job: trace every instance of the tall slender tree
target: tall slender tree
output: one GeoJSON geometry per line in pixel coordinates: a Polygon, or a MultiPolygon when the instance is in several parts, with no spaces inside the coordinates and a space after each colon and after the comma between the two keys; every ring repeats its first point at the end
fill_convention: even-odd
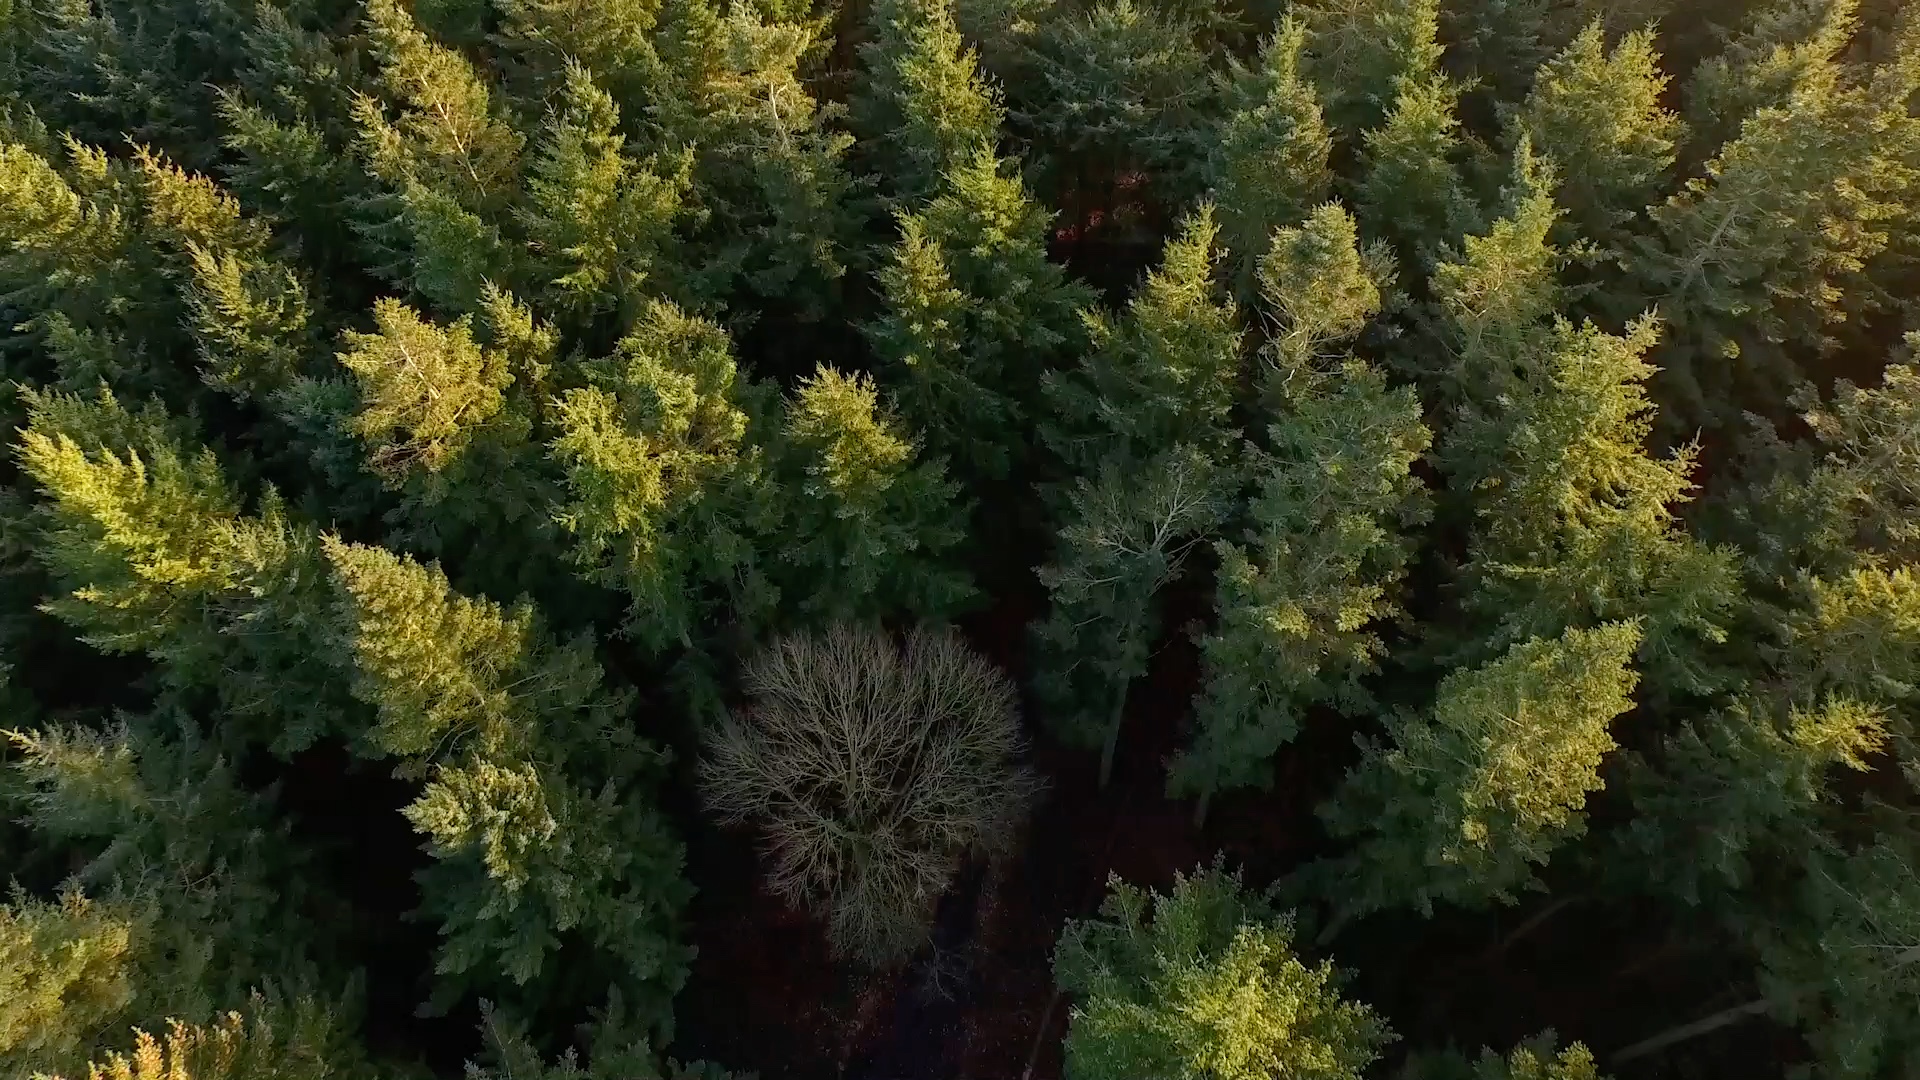
{"type": "Polygon", "coordinates": [[[1321,814],[1335,834],[1358,842],[1350,856],[1311,866],[1306,874],[1333,889],[1336,915],[1329,933],[1350,918],[1386,908],[1408,906],[1430,915],[1436,901],[1471,907],[1514,902],[1517,892],[1536,886],[1533,869],[1586,829],[1582,812],[1588,794],[1601,788],[1600,763],[1615,745],[1609,729],[1615,719],[1632,708],[1637,675],[1631,663],[1641,635],[1636,623],[1622,622],[1522,642],[1483,667],[1455,672],[1442,681],[1430,715],[1395,714],[1386,719],[1391,744],[1365,743],[1365,757],[1321,814]]]}

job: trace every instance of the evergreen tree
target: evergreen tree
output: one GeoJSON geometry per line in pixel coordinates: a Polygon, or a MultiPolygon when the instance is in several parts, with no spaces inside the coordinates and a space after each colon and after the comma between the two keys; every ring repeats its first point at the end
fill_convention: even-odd
{"type": "Polygon", "coordinates": [[[367,1063],[330,1012],[312,1001],[302,1000],[288,1004],[255,997],[246,1014],[231,1011],[203,1026],[168,1020],[164,1039],[134,1028],[132,1047],[125,1052],[110,1051],[71,1075],[89,1080],[323,1080],[368,1075],[367,1063]]]}
{"type": "Polygon", "coordinates": [[[690,200],[703,220],[684,257],[688,267],[698,267],[702,299],[711,303],[740,292],[817,320],[836,299],[854,244],[856,188],[842,161],[853,138],[831,126],[838,110],[821,106],[799,77],[802,61],[819,47],[820,24],[782,18],[772,5],[722,5],[712,0],[669,0],[661,5],[655,48],[665,73],[644,102],[661,151],[670,153],[693,147],[694,165],[690,200]]]}
{"type": "Polygon", "coordinates": [[[998,157],[983,149],[944,174],[940,194],[922,211],[901,215],[901,240],[878,275],[887,310],[864,328],[905,419],[928,439],[929,454],[948,459],[957,477],[977,494],[983,484],[1003,480],[1029,461],[1041,375],[1077,353],[1085,337],[1079,311],[1090,303],[1090,294],[1047,259],[1045,240],[1048,217],[998,157]]]}
{"type": "Polygon", "coordinates": [[[918,461],[918,448],[880,402],[872,381],[824,367],[805,383],[787,407],[783,473],[789,513],[780,530],[785,547],[781,572],[783,606],[811,620],[838,621],[906,615],[921,621],[948,617],[977,597],[968,576],[953,567],[954,548],[965,536],[965,503],[939,463],[918,461]]]}
{"type": "Polygon", "coordinates": [[[1723,425],[1756,394],[1780,399],[1797,379],[1795,352],[1831,347],[1836,325],[1882,308],[1889,302],[1873,266],[1905,223],[1912,176],[1907,164],[1920,146],[1920,120],[1909,115],[1908,102],[1920,86],[1920,24],[1908,19],[1890,60],[1850,81],[1835,62],[1814,63],[1799,70],[1784,103],[1761,109],[1685,189],[1651,211],[1659,235],[1634,252],[1627,264],[1643,295],[1658,301],[1671,340],[1662,357],[1663,388],[1680,418],[1723,425]]]}
{"type": "Polygon", "coordinates": [[[1235,266],[1229,277],[1239,298],[1250,300],[1257,290],[1256,271],[1275,229],[1294,226],[1327,199],[1334,179],[1328,161],[1333,146],[1314,87],[1300,71],[1307,37],[1304,25],[1289,17],[1261,46],[1257,62],[1252,67],[1230,59],[1225,93],[1229,111],[1207,156],[1207,177],[1221,221],[1222,242],[1235,266]]]}
{"type": "Polygon", "coordinates": [[[1290,385],[1289,410],[1268,428],[1268,451],[1249,450],[1256,488],[1243,543],[1217,542],[1220,564],[1215,589],[1219,626],[1200,640],[1205,684],[1196,698],[1193,741],[1171,762],[1168,793],[1198,796],[1200,817],[1217,790],[1243,786],[1268,787],[1274,752],[1294,737],[1308,706],[1332,702],[1351,710],[1369,703],[1358,679],[1373,670],[1384,647],[1371,627],[1401,613],[1390,593],[1414,552],[1406,534],[1424,518],[1423,488],[1408,471],[1431,441],[1411,388],[1388,389],[1379,373],[1356,359],[1333,373],[1302,372],[1290,385]]]}
{"type": "Polygon", "coordinates": [[[1213,96],[1206,58],[1195,42],[1195,29],[1159,5],[1124,0],[1106,0],[1083,13],[1063,6],[1038,28],[1031,48],[1031,82],[1016,99],[1010,116],[1030,147],[1034,167],[1056,205],[1082,205],[1123,219],[1141,214],[1135,200],[1166,213],[1175,212],[1198,193],[1204,181],[1198,170],[1210,135],[1213,96]],[[1121,182],[1134,183],[1139,191],[1121,191],[1121,182]]]}
{"type": "Polygon", "coordinates": [[[776,598],[754,536],[770,534],[781,506],[769,496],[763,450],[749,435],[751,418],[769,413],[760,395],[740,377],[729,337],[721,327],[654,300],[610,356],[584,365],[585,386],[566,390],[559,402],[551,452],[564,471],[567,497],[557,520],[575,538],[571,556],[598,581],[624,589],[632,600],[626,630],[651,650],[691,642],[709,614],[730,607],[737,619],[764,619],[776,598]]]}
{"type": "Polygon", "coordinates": [[[1176,876],[1171,894],[1148,893],[1112,878],[1098,918],[1067,922],[1054,957],[1056,983],[1076,998],[1065,1045],[1065,1075],[1071,1079],[1218,1076],[1224,1080],[1355,1080],[1394,1037],[1368,1007],[1339,997],[1341,975],[1329,964],[1309,966],[1294,954],[1292,916],[1279,914],[1217,867],[1176,876]]]}
{"type": "Polygon", "coordinates": [[[458,52],[433,41],[396,0],[368,0],[365,28],[380,66],[380,84],[385,96],[400,108],[396,119],[383,102],[363,93],[355,100],[359,155],[385,189],[365,201],[356,216],[384,278],[396,285],[411,289],[449,314],[461,314],[477,304],[486,281],[506,278],[512,252],[501,230],[506,210],[517,191],[525,137],[502,112],[486,79],[458,52]]]}
{"type": "Polygon", "coordinates": [[[185,426],[154,405],[131,412],[105,391],[93,399],[27,390],[23,396],[32,420],[20,436],[20,463],[44,494],[45,539],[36,552],[59,590],[44,607],[95,647],[108,652],[144,652],[159,662],[162,682],[177,689],[213,694],[229,724],[226,738],[264,744],[280,755],[293,754],[324,735],[349,729],[351,708],[318,658],[329,621],[327,587],[314,532],[291,521],[271,488],[261,496],[254,516],[242,516],[239,497],[210,450],[189,450],[185,426]]]}
{"type": "Polygon", "coordinates": [[[1051,374],[1044,386],[1054,420],[1042,433],[1076,478],[1073,488],[1055,493],[1062,530],[1053,562],[1040,571],[1052,601],[1049,617],[1036,631],[1036,690],[1047,708],[1046,719],[1071,741],[1102,748],[1101,780],[1109,776],[1129,683],[1141,675],[1160,630],[1155,594],[1178,577],[1187,552],[1218,524],[1224,512],[1232,432],[1229,421],[1240,343],[1231,302],[1215,298],[1212,210],[1204,206],[1167,245],[1164,258],[1118,322],[1094,313],[1086,318],[1095,349],[1080,372],[1051,374]]]}
{"type": "Polygon", "coordinates": [[[1255,382],[1271,413],[1283,409],[1290,377],[1323,369],[1326,361],[1340,362],[1348,355],[1344,347],[1363,332],[1384,304],[1383,290],[1390,289],[1394,278],[1393,260],[1381,244],[1360,248],[1355,218],[1336,202],[1317,206],[1299,226],[1276,229],[1258,267],[1261,298],[1271,319],[1268,342],[1260,352],[1261,366],[1255,382]]]}
{"type": "Polygon", "coordinates": [[[123,718],[107,731],[67,726],[6,733],[18,755],[26,823],[48,847],[69,855],[76,870],[56,903],[35,900],[18,891],[0,913],[0,1047],[8,1055],[7,1077],[84,1067],[89,1056],[119,1044],[129,1026],[158,1024],[170,1018],[209,1020],[220,1004],[242,1000],[257,986],[310,990],[345,973],[318,967],[343,919],[315,908],[304,894],[308,867],[267,799],[242,790],[233,767],[176,714],[123,718]]]}
{"type": "Polygon", "coordinates": [[[1555,245],[1565,250],[1584,240],[1610,251],[1622,251],[1643,209],[1655,202],[1674,163],[1681,122],[1661,104],[1670,80],[1661,70],[1653,34],[1643,29],[1629,34],[1608,51],[1602,24],[1597,19],[1540,69],[1524,105],[1510,114],[1507,121],[1512,140],[1525,139],[1556,168],[1555,204],[1565,209],[1566,217],[1555,229],[1555,245]]]}
{"type": "Polygon", "coordinates": [[[441,1001],[467,981],[527,984],[542,974],[569,931],[617,966],[607,973],[637,996],[650,1023],[664,1023],[671,996],[684,977],[686,955],[674,932],[687,889],[679,874],[680,848],[645,797],[661,753],[623,723],[631,699],[606,689],[589,641],[554,642],[526,601],[511,608],[455,594],[437,566],[329,538],[326,551],[342,595],[341,617],[348,629],[356,695],[377,711],[378,723],[366,734],[366,752],[399,757],[404,773],[428,777],[421,795],[405,812],[438,861],[421,876],[424,908],[439,921],[444,940],[438,955],[441,1001]]]}
{"type": "Polygon", "coordinates": [[[1581,1043],[1576,1042],[1556,1052],[1557,1039],[1551,1030],[1524,1041],[1504,1056],[1489,1048],[1482,1048],[1479,1058],[1472,1060],[1458,1053],[1417,1054],[1410,1057],[1402,1072],[1403,1080],[1604,1080],[1591,1051],[1581,1043]]]}
{"type": "Polygon", "coordinates": [[[1408,905],[1430,915],[1435,900],[1476,908],[1493,901],[1512,903],[1517,892],[1537,886],[1533,869],[1586,829],[1582,812],[1588,793],[1601,789],[1600,762],[1615,747],[1608,725],[1631,708],[1638,677],[1631,663],[1641,632],[1632,622],[1615,622],[1590,630],[1570,629],[1556,639],[1531,638],[1482,667],[1454,672],[1442,680],[1430,716],[1397,713],[1386,718],[1391,745],[1362,740],[1365,756],[1321,815],[1335,835],[1358,841],[1352,855],[1308,868],[1309,879],[1324,880],[1335,898],[1336,928],[1353,916],[1408,905]]]}
{"type": "Polygon", "coordinates": [[[872,39],[859,47],[867,75],[853,104],[853,123],[869,143],[868,155],[902,206],[916,208],[935,195],[948,172],[965,165],[982,152],[993,152],[999,142],[1004,111],[998,94],[979,69],[979,56],[965,46],[956,25],[954,0],[892,0],[871,5],[867,18],[872,39]]]}
{"type": "Polygon", "coordinates": [[[1230,421],[1241,343],[1234,303],[1217,296],[1214,242],[1218,232],[1212,207],[1205,204],[1187,218],[1179,234],[1166,244],[1160,265],[1151,272],[1119,321],[1092,310],[1084,318],[1093,348],[1080,369],[1045,373],[1042,386],[1050,417],[1040,428],[1042,437],[1074,476],[1089,476],[1104,465],[1139,462],[1180,443],[1192,444],[1221,459],[1230,446],[1230,421]]]}
{"type": "Polygon", "coordinates": [[[1840,56],[1859,29],[1859,0],[1771,0],[1749,13],[1731,33],[1724,34],[1720,49],[1701,63],[1686,85],[1686,112],[1697,160],[1710,159],[1741,134],[1744,125],[1764,110],[1787,105],[1796,87],[1809,78],[1832,79],[1840,56]]]}
{"type": "Polygon", "coordinates": [[[1435,86],[1443,50],[1438,40],[1439,0],[1313,0],[1301,10],[1308,29],[1308,70],[1325,105],[1329,124],[1340,138],[1357,147],[1364,133],[1379,127],[1404,106],[1396,104],[1411,86],[1435,86]]]}
{"type": "Polygon", "coordinates": [[[1476,213],[1454,160],[1461,150],[1456,113],[1458,90],[1445,76],[1436,74],[1421,78],[1409,77],[1400,83],[1382,126],[1365,131],[1361,157],[1364,177],[1355,188],[1353,202],[1365,235],[1391,242],[1404,263],[1426,270],[1435,266],[1441,252],[1472,228],[1476,213]]]}
{"type": "Polygon", "coordinates": [[[654,153],[638,160],[626,149],[613,96],[598,86],[588,70],[570,61],[565,68],[559,100],[549,114],[527,165],[525,206],[518,217],[538,265],[542,300],[579,317],[609,312],[624,326],[648,295],[671,295],[686,287],[679,274],[676,228],[686,219],[692,160],[690,153],[654,153]]]}

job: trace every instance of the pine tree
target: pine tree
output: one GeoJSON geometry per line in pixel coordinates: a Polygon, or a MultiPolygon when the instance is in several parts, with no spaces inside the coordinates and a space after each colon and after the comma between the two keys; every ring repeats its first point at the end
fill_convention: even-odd
{"type": "Polygon", "coordinates": [[[1873,264],[1905,224],[1912,174],[1906,164],[1920,148],[1920,120],[1908,115],[1908,102],[1920,84],[1920,24],[1907,19],[1892,59],[1849,82],[1836,62],[1812,64],[1799,72],[1784,103],[1760,110],[1686,188],[1651,211],[1659,236],[1639,247],[1627,264],[1643,295],[1658,300],[1671,343],[1662,356],[1664,396],[1674,401],[1676,417],[1719,426],[1751,400],[1779,400],[1797,379],[1795,351],[1823,351],[1835,342],[1835,326],[1886,306],[1889,301],[1873,264]]]}
{"type": "Polygon", "coordinates": [[[1112,878],[1098,918],[1067,922],[1053,964],[1058,987],[1076,998],[1065,1043],[1065,1075],[1073,1080],[1203,1075],[1228,1080],[1355,1080],[1395,1036],[1367,1006],[1340,998],[1341,975],[1329,963],[1311,967],[1294,954],[1292,916],[1277,913],[1217,866],[1176,876],[1171,894],[1148,893],[1112,878]]]}
{"type": "Polygon", "coordinates": [[[1339,138],[1357,147],[1364,133],[1382,126],[1394,112],[1406,108],[1395,103],[1413,86],[1435,86],[1443,47],[1438,43],[1439,0],[1312,0],[1302,11],[1308,30],[1308,70],[1324,101],[1328,122],[1339,138]]]}
{"type": "Polygon", "coordinates": [[[765,618],[776,600],[754,537],[768,534],[781,507],[768,493],[763,449],[750,435],[751,418],[770,411],[740,375],[726,331],[661,301],[652,301],[610,356],[584,365],[585,386],[567,390],[559,401],[551,452],[564,471],[567,496],[557,518],[574,539],[571,556],[597,580],[624,589],[631,599],[627,630],[651,650],[691,642],[709,614],[731,607],[734,617],[750,623],[765,618]]]}
{"type": "Polygon", "coordinates": [[[1195,736],[1169,767],[1169,794],[1198,796],[1201,817],[1214,791],[1243,786],[1268,787],[1272,755],[1295,735],[1308,706],[1331,702],[1353,710],[1369,701],[1357,680],[1373,670],[1384,647],[1371,627],[1401,613],[1390,592],[1414,554],[1407,533],[1424,519],[1423,488],[1409,470],[1431,441],[1411,388],[1388,389],[1380,374],[1356,359],[1331,373],[1302,372],[1291,384],[1288,410],[1268,428],[1268,451],[1250,450],[1256,493],[1247,510],[1249,525],[1242,543],[1219,542],[1216,596],[1219,626],[1200,640],[1205,682],[1195,704],[1195,736]]]}
{"type": "Polygon", "coordinates": [[[920,461],[917,445],[882,405],[872,381],[823,367],[802,385],[787,407],[782,470],[789,509],[779,531],[785,546],[780,574],[783,607],[808,619],[826,622],[906,616],[922,621],[948,618],[977,597],[969,577],[953,566],[956,545],[964,538],[967,506],[939,463],[920,461]]]}
{"type": "Polygon", "coordinates": [[[1558,215],[1550,195],[1555,178],[1522,141],[1517,151],[1508,214],[1484,236],[1467,238],[1464,261],[1440,266],[1433,283],[1455,356],[1444,395],[1461,403],[1437,455],[1456,501],[1474,514],[1470,555],[1464,568],[1467,607],[1494,622],[1485,653],[1596,621],[1645,617],[1642,657],[1651,689],[1663,692],[1705,690],[1709,678],[1698,662],[1699,645],[1721,639],[1735,572],[1732,551],[1699,545],[1680,529],[1674,511],[1691,495],[1693,447],[1683,447],[1663,461],[1645,451],[1654,412],[1644,387],[1653,370],[1643,358],[1658,339],[1658,323],[1641,319],[1623,337],[1605,334],[1589,323],[1577,329],[1553,313],[1562,295],[1555,276],[1558,253],[1548,240],[1558,215]]]}
{"type": "Polygon", "coordinates": [[[222,1003],[245,1000],[253,988],[312,989],[345,973],[323,972],[317,962],[338,939],[303,895],[308,867],[268,799],[242,790],[234,769],[178,715],[123,717],[109,730],[63,727],[5,733],[18,754],[25,822],[49,849],[71,855],[76,871],[55,903],[32,899],[17,888],[12,902],[0,908],[0,1050],[8,1055],[8,1078],[85,1067],[89,1057],[121,1044],[129,1026],[154,1026],[174,1017],[200,1022],[222,1003]]]}
{"type": "Polygon", "coordinates": [[[1555,201],[1567,214],[1556,228],[1554,240],[1564,251],[1582,239],[1610,251],[1621,252],[1637,218],[1657,198],[1674,163],[1681,122],[1660,103],[1670,81],[1662,71],[1651,31],[1630,32],[1608,52],[1601,22],[1597,20],[1540,69],[1524,105],[1510,114],[1507,121],[1511,141],[1525,140],[1556,167],[1555,201]]]}
{"type": "Polygon", "coordinates": [[[1366,236],[1391,241],[1404,263],[1426,270],[1434,266],[1443,250],[1472,228],[1477,212],[1468,195],[1455,162],[1461,143],[1456,133],[1458,89],[1441,74],[1420,78],[1409,77],[1400,83],[1382,126],[1365,131],[1361,157],[1364,177],[1354,189],[1354,208],[1366,236]]]}
{"type": "Polygon", "coordinates": [[[54,903],[33,900],[18,893],[0,908],[0,996],[0,1051],[19,1066],[9,1066],[9,1075],[30,1076],[29,1069],[60,1068],[87,1060],[92,1033],[119,1020],[137,997],[133,954],[139,939],[155,918],[151,907],[90,900],[77,890],[68,890],[54,903]]]}
{"type": "Polygon", "coordinates": [[[444,940],[437,961],[442,1002],[468,982],[527,984],[541,975],[569,931],[618,966],[608,974],[637,994],[651,1022],[663,1022],[670,997],[684,978],[686,956],[674,929],[688,890],[679,875],[680,848],[646,798],[645,786],[658,768],[660,753],[623,723],[631,699],[606,689],[589,641],[552,641],[528,602],[509,608],[455,593],[437,566],[329,538],[326,551],[342,594],[341,617],[348,629],[356,695],[378,711],[379,722],[366,734],[366,752],[400,757],[404,772],[429,777],[421,795],[405,812],[438,861],[421,877],[425,910],[439,920],[444,940]]]}
{"type": "Polygon", "coordinates": [[[355,376],[361,390],[362,406],[350,422],[351,431],[368,444],[370,467],[397,483],[416,470],[431,474],[443,471],[506,407],[503,391],[514,379],[501,355],[484,350],[473,340],[471,317],[463,317],[445,329],[422,319],[418,313],[399,301],[384,299],[373,310],[376,333],[346,332],[338,360],[355,376]]]}
{"type": "Polygon", "coordinates": [[[1552,164],[1535,156],[1530,140],[1523,137],[1514,149],[1512,173],[1503,194],[1503,216],[1482,234],[1465,236],[1458,256],[1435,267],[1430,283],[1452,360],[1446,371],[1420,373],[1441,402],[1495,403],[1513,391],[1517,374],[1536,363],[1553,316],[1564,304],[1566,295],[1557,277],[1564,255],[1551,239],[1562,215],[1553,195],[1558,174],[1552,164]]]}
{"type": "MultiPolygon", "coordinates": [[[[521,57],[538,73],[541,85],[568,87],[575,81],[578,68],[608,95],[621,117],[638,118],[644,114],[650,98],[660,87],[666,75],[656,44],[662,6],[659,0],[503,0],[493,5],[500,18],[495,39],[521,57]]],[[[577,92],[563,89],[569,97],[577,92]]]]}
{"type": "Polygon", "coordinates": [[[1628,754],[1621,771],[1635,815],[1628,828],[1610,838],[1600,867],[1609,881],[1634,891],[1650,892],[1722,914],[1742,907],[1739,897],[1755,887],[1755,870],[1779,859],[1792,866],[1807,857],[1808,825],[1822,803],[1832,798],[1835,767],[1865,773],[1870,758],[1885,745],[1891,717],[1885,709],[1848,695],[1796,694],[1788,682],[1769,680],[1702,718],[1687,721],[1663,740],[1657,755],[1628,754]]]}
{"type": "Polygon", "coordinates": [[[1601,788],[1600,761],[1615,747],[1608,725],[1631,708],[1638,677],[1631,663],[1641,632],[1632,622],[1615,622],[1591,630],[1571,629],[1555,639],[1531,638],[1482,667],[1454,672],[1441,682],[1430,716],[1397,713],[1386,719],[1391,745],[1364,742],[1365,757],[1321,814],[1335,835],[1358,841],[1352,855],[1308,868],[1308,877],[1325,883],[1338,897],[1334,929],[1353,917],[1392,907],[1411,906],[1429,915],[1436,901],[1481,908],[1491,901],[1512,903],[1517,892],[1536,886],[1533,869],[1586,829],[1582,812],[1587,794],[1601,788]]]}
{"type": "Polygon", "coordinates": [[[1229,277],[1239,298],[1250,301],[1257,290],[1256,270],[1276,229],[1294,226],[1328,198],[1333,178],[1329,163],[1332,143],[1314,87],[1300,71],[1307,38],[1304,24],[1289,18],[1262,44],[1256,65],[1249,66],[1230,58],[1226,92],[1228,112],[1207,158],[1207,177],[1221,221],[1222,245],[1230,254],[1234,268],[1229,277]]]}
{"type": "Polygon", "coordinates": [[[105,392],[93,399],[29,390],[23,395],[32,421],[20,437],[20,462],[45,496],[46,540],[37,553],[59,589],[44,607],[95,647],[108,652],[144,652],[159,662],[163,681],[177,689],[214,694],[239,741],[264,743],[286,756],[351,725],[348,705],[317,658],[329,622],[326,580],[314,531],[290,521],[271,488],[261,495],[254,516],[242,516],[239,498],[210,450],[190,450],[185,426],[154,406],[131,412],[105,392]]]}
{"type": "Polygon", "coordinates": [[[1217,528],[1226,512],[1226,477],[1217,461],[1199,448],[1179,444],[1141,463],[1113,461],[1090,477],[1082,476],[1066,498],[1054,559],[1038,572],[1051,597],[1048,617],[1032,632],[1037,663],[1033,687],[1044,708],[1044,719],[1066,742],[1101,750],[1101,784],[1110,778],[1130,683],[1142,675],[1162,629],[1157,596],[1180,576],[1191,550],[1217,528]]]}
{"type": "Polygon", "coordinates": [[[731,1074],[710,1062],[698,1061],[684,1064],[657,1056],[645,1032],[636,1032],[623,1001],[616,993],[605,1009],[597,1010],[592,1024],[587,1025],[584,1061],[578,1047],[570,1046],[557,1060],[547,1061],[530,1040],[528,1032],[506,1011],[484,1000],[481,1004],[481,1030],[487,1046],[481,1060],[468,1060],[466,1075],[474,1080],[757,1080],[755,1073],[731,1074]]]}
{"type": "Polygon", "coordinates": [[[872,39],[859,47],[867,75],[853,104],[853,125],[868,142],[870,159],[902,207],[916,208],[939,192],[944,176],[982,153],[996,150],[1005,113],[999,95],[979,69],[979,56],[965,45],[956,26],[954,0],[891,0],[873,4],[867,16],[872,39]]]}
{"type": "Polygon", "coordinates": [[[1051,612],[1037,631],[1036,690],[1047,707],[1046,719],[1072,741],[1102,748],[1102,783],[1110,773],[1129,682],[1141,675],[1160,630],[1155,594],[1178,577],[1186,555],[1219,521],[1224,511],[1233,438],[1229,419],[1241,345],[1233,305],[1216,296],[1213,241],[1217,231],[1210,207],[1201,207],[1167,245],[1163,259],[1118,321],[1093,312],[1086,316],[1094,350],[1080,371],[1048,374],[1044,387],[1052,418],[1041,433],[1075,479],[1072,487],[1053,492],[1061,533],[1054,559],[1040,574],[1050,593],[1051,612]]]}
{"type": "Polygon", "coordinates": [[[1230,419],[1242,342],[1234,303],[1217,295],[1214,242],[1218,232],[1212,207],[1205,204],[1187,218],[1179,234],[1166,243],[1160,265],[1150,273],[1120,320],[1092,310],[1084,317],[1093,348],[1080,369],[1045,373],[1042,386],[1050,418],[1040,427],[1042,437],[1073,476],[1089,476],[1105,465],[1143,461],[1177,444],[1190,444],[1221,460],[1231,445],[1230,419]]]}
{"type": "Polygon", "coordinates": [[[942,177],[942,192],[924,210],[901,216],[901,240],[878,275],[887,310],[864,328],[882,365],[882,374],[907,421],[928,439],[928,453],[948,460],[957,478],[977,493],[981,484],[1005,479],[1030,458],[1041,375],[1078,352],[1085,337],[1079,311],[1091,303],[1090,293],[1047,259],[1045,241],[1048,217],[998,157],[983,149],[942,177]]]}

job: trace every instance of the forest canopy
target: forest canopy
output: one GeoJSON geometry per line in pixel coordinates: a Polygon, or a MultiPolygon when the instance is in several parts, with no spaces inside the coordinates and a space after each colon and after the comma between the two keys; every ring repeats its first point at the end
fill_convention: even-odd
{"type": "Polygon", "coordinates": [[[0,757],[0,1080],[829,1080],[1907,1080],[1920,1074],[1920,13],[1895,0],[23,0],[0,8],[0,757]]]}

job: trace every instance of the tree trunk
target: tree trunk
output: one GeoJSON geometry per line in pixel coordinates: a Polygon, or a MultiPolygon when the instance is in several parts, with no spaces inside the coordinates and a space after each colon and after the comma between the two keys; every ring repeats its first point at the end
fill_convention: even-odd
{"type": "Polygon", "coordinates": [[[1613,1057],[1614,1062],[1622,1064],[1665,1048],[1711,1032],[1765,1012],[1768,1003],[1763,999],[1732,1007],[1698,1020],[1674,1027],[1619,1051],[1613,1057]]]}
{"type": "Polygon", "coordinates": [[[1499,941],[1489,950],[1484,959],[1489,961],[1502,955],[1517,942],[1535,931],[1566,908],[1585,898],[1577,893],[1557,899],[1548,904],[1499,941]]]}
{"type": "Polygon", "coordinates": [[[1108,726],[1100,762],[1099,785],[1102,789],[1106,788],[1110,780],[1122,723],[1128,688],[1123,684],[1117,695],[1108,726]]]}
{"type": "Polygon", "coordinates": [[[1199,796],[1193,823],[1196,830],[1203,828],[1206,820],[1213,788],[1209,786],[1202,790],[1199,796]]]}
{"type": "Polygon", "coordinates": [[[1324,947],[1329,944],[1352,918],[1352,909],[1348,907],[1343,907],[1336,912],[1334,917],[1321,931],[1315,940],[1315,947],[1324,947]]]}

